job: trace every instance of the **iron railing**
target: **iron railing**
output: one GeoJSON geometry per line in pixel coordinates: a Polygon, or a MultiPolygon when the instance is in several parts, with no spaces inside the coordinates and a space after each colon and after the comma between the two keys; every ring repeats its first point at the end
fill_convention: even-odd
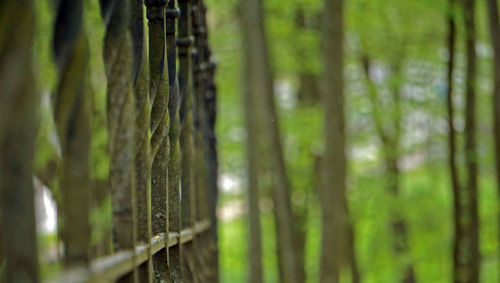
{"type": "MultiPolygon", "coordinates": [[[[52,282],[218,282],[217,224],[215,215],[218,165],[214,127],[216,115],[214,74],[215,66],[212,60],[207,35],[206,8],[202,0],[103,0],[99,1],[106,32],[104,40],[103,56],[107,80],[107,124],[110,166],[109,181],[112,206],[112,236],[114,253],[100,258],[90,258],[90,226],[89,219],[91,192],[90,160],[92,104],[87,78],[89,57],[88,38],[90,31],[84,30],[84,0],[60,0],[55,2],[56,16],[54,29],[53,50],[58,76],[58,87],[54,96],[54,118],[62,154],[59,181],[61,193],[61,235],[63,246],[63,269],[52,282]]],[[[0,5],[0,111],[0,263],[2,282],[39,282],[33,195],[33,158],[36,123],[37,91],[34,85],[32,54],[35,22],[33,0],[5,0],[0,5]],[[9,70],[8,64],[16,65],[9,70]]]]}

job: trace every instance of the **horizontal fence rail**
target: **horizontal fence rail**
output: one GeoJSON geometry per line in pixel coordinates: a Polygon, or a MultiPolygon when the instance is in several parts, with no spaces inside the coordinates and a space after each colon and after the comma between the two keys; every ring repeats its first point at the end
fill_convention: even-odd
{"type": "Polygon", "coordinates": [[[57,279],[47,280],[46,283],[64,283],[71,282],[76,283],[112,281],[117,279],[130,272],[135,268],[148,260],[148,248],[153,255],[166,248],[173,247],[177,245],[186,243],[192,241],[194,237],[208,231],[211,225],[209,220],[196,223],[194,228],[185,229],[181,231],[180,235],[177,233],[170,232],[167,238],[165,233],[154,236],[151,240],[150,245],[142,244],[135,247],[135,251],[121,251],[95,260],[90,263],[88,267],[84,266],[80,266],[72,268],[59,275],[57,279]]]}

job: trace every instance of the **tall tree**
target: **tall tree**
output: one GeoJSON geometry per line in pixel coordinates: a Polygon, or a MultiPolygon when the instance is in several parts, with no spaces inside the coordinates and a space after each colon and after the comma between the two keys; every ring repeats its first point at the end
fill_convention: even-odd
{"type": "Polygon", "coordinates": [[[346,198],[346,155],[345,151],[346,145],[344,104],[343,41],[343,0],[324,0],[323,44],[323,54],[324,70],[322,79],[322,96],[325,107],[325,130],[326,136],[324,157],[322,161],[323,165],[321,193],[322,207],[322,234],[321,247],[320,282],[339,282],[339,275],[343,268],[350,265],[353,276],[353,282],[357,282],[359,278],[354,258],[352,238],[346,198]]]}
{"type": "Polygon", "coordinates": [[[292,211],[290,191],[291,190],[284,159],[277,114],[274,100],[273,85],[273,76],[269,59],[264,23],[262,0],[248,1],[242,0],[239,4],[242,12],[241,25],[243,32],[243,37],[248,51],[247,68],[249,82],[253,91],[252,95],[256,97],[256,104],[261,110],[263,125],[263,132],[268,142],[266,148],[269,160],[271,164],[275,183],[272,191],[277,234],[278,258],[281,282],[287,283],[300,282],[297,276],[304,267],[297,264],[294,248],[294,237],[295,233],[294,216],[292,211]]]}
{"type": "MultiPolygon", "coordinates": [[[[490,35],[493,48],[494,59],[493,63],[494,67],[494,75],[493,79],[494,83],[493,103],[494,125],[494,135],[495,145],[496,165],[497,189],[500,197],[500,22],[498,14],[499,13],[497,0],[488,0],[488,7],[489,23],[490,35]]],[[[499,227],[500,225],[500,210],[498,215],[499,227]]],[[[500,249],[499,251],[499,257],[500,255],[500,249]]]]}
{"type": "MultiPolygon", "coordinates": [[[[310,44],[305,44],[303,40],[297,39],[298,42],[292,46],[293,48],[295,58],[294,59],[300,67],[297,71],[299,86],[297,92],[297,98],[300,105],[309,106],[317,105],[320,99],[319,80],[318,76],[311,66],[314,59],[316,59],[305,55],[308,54],[307,50],[311,48],[310,44]]],[[[306,11],[303,4],[299,4],[296,8],[294,18],[295,28],[297,32],[297,37],[311,35],[316,26],[312,27],[307,24],[312,18],[318,15],[310,15],[306,11]]]]}
{"type": "MultiPolygon", "coordinates": [[[[255,115],[259,110],[256,106],[256,99],[255,94],[257,90],[253,89],[250,68],[251,62],[250,49],[248,43],[244,37],[243,42],[245,57],[245,62],[243,81],[243,106],[245,113],[245,119],[247,131],[247,190],[249,226],[249,240],[248,253],[250,266],[248,282],[263,282],[262,259],[262,252],[261,229],[259,203],[260,196],[259,191],[259,163],[258,159],[259,151],[259,115],[255,115]]],[[[241,16],[243,12],[240,8],[239,12],[241,16]]]]}
{"type": "Polygon", "coordinates": [[[466,90],[465,94],[466,98],[465,113],[465,159],[467,172],[467,178],[466,191],[468,203],[468,208],[467,248],[469,255],[467,259],[467,265],[468,269],[466,282],[479,282],[480,264],[479,237],[479,223],[477,194],[478,186],[478,164],[476,148],[476,113],[475,109],[476,105],[476,78],[477,74],[476,67],[476,50],[475,7],[475,0],[464,0],[464,16],[466,48],[467,63],[466,72],[466,90]]]}
{"type": "MultiPolygon", "coordinates": [[[[244,79],[244,105],[247,133],[247,183],[248,190],[247,194],[248,202],[249,228],[249,257],[250,263],[249,278],[249,282],[254,282],[256,283],[263,282],[262,265],[262,254],[261,231],[259,204],[259,195],[258,168],[259,164],[258,159],[258,136],[259,132],[258,125],[258,116],[253,114],[257,112],[256,111],[254,92],[255,93],[250,82],[248,74],[246,74],[244,79]]],[[[246,66],[250,65],[249,56],[246,56],[246,66]]],[[[245,53],[249,54],[248,44],[244,44],[246,49],[245,53]]]]}
{"type": "MultiPolygon", "coordinates": [[[[393,110],[392,120],[389,127],[384,127],[383,117],[381,112],[379,92],[371,76],[371,71],[372,61],[367,55],[363,55],[362,60],[363,68],[370,101],[372,105],[372,115],[375,125],[376,131],[382,144],[382,153],[385,165],[385,173],[387,180],[387,185],[390,193],[398,200],[400,192],[400,170],[399,166],[400,150],[401,124],[401,89],[400,82],[402,61],[401,57],[391,64],[392,76],[395,81],[392,85],[391,90],[393,106],[393,110]]],[[[392,212],[392,226],[394,237],[394,252],[399,255],[404,255],[408,253],[408,241],[406,223],[399,213],[392,212]]],[[[404,271],[403,282],[415,282],[413,265],[411,263],[405,264],[404,271]]]]}
{"type": "Polygon", "coordinates": [[[448,123],[448,164],[450,172],[451,185],[453,194],[454,218],[454,232],[453,255],[453,274],[455,282],[460,280],[462,267],[459,259],[464,257],[464,247],[465,239],[464,228],[462,224],[463,214],[465,210],[463,206],[463,202],[460,201],[463,190],[459,179],[459,175],[456,158],[456,130],[454,124],[454,101],[453,97],[454,91],[454,86],[453,82],[456,36],[456,23],[455,18],[456,0],[449,0],[447,25],[448,23],[448,35],[447,42],[449,55],[447,69],[447,101],[448,123]]]}

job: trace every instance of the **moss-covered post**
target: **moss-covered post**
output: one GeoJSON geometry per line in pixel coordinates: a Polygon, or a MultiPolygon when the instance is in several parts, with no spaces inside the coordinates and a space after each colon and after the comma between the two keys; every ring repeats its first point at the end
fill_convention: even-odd
{"type": "Polygon", "coordinates": [[[0,228],[3,232],[0,244],[4,263],[0,262],[4,271],[0,276],[0,281],[8,283],[21,282],[38,282],[38,263],[36,237],[33,178],[33,155],[36,130],[37,107],[40,103],[35,87],[32,50],[34,34],[34,10],[33,1],[27,0],[7,0],[0,2],[0,63],[0,135],[0,228]]]}
{"type": "MultiPolygon", "coordinates": [[[[168,211],[167,207],[168,191],[168,170],[169,148],[169,140],[168,136],[170,121],[168,110],[169,86],[167,68],[167,63],[165,25],[165,12],[166,0],[146,0],[145,3],[147,7],[147,16],[149,23],[149,51],[151,82],[150,83],[150,94],[153,104],[151,119],[151,130],[153,134],[151,144],[153,149],[152,194],[152,214],[153,234],[168,233],[168,211]]],[[[170,278],[167,262],[168,260],[168,248],[157,253],[154,257],[154,282],[164,282],[170,278]]]]}
{"type": "MultiPolygon", "coordinates": [[[[209,115],[207,106],[207,98],[209,94],[211,75],[211,52],[209,46],[207,28],[206,15],[207,9],[202,0],[200,0],[200,27],[198,30],[199,35],[201,38],[200,48],[203,52],[203,92],[200,98],[200,104],[203,110],[202,119],[203,123],[203,140],[204,170],[204,180],[203,195],[201,203],[203,214],[203,220],[207,220],[211,221],[210,216],[210,199],[209,195],[210,185],[210,165],[209,161],[210,157],[210,134],[209,115]]],[[[204,233],[205,241],[204,243],[205,247],[209,280],[215,283],[216,273],[213,267],[213,261],[211,249],[211,235],[210,229],[204,233]]],[[[215,223],[211,223],[211,225],[215,225],[215,223]]]]}
{"type": "MultiPolygon", "coordinates": [[[[145,41],[144,28],[145,30],[143,0],[131,0],[131,13],[130,30],[132,39],[133,61],[133,67],[132,74],[135,99],[135,108],[136,112],[135,117],[136,133],[134,166],[136,195],[137,241],[143,243],[149,243],[152,236],[151,225],[151,150],[149,141],[150,137],[149,125],[150,121],[149,82],[149,65],[145,41]]],[[[139,267],[139,282],[151,282],[153,277],[152,266],[152,255],[148,248],[148,261],[139,267]]]]}
{"type": "MultiPolygon", "coordinates": [[[[131,37],[129,29],[130,17],[130,10],[129,1],[109,0],[101,0],[102,15],[106,26],[106,32],[104,46],[104,58],[106,74],[108,80],[107,93],[107,115],[109,142],[110,166],[110,183],[112,198],[113,220],[112,219],[113,242],[115,250],[134,249],[136,235],[134,169],[135,126],[135,102],[132,81],[132,50],[131,37]]],[[[137,282],[137,271],[129,274],[118,280],[122,282],[137,282]]]]}
{"type": "MultiPolygon", "coordinates": [[[[205,207],[206,203],[206,176],[205,143],[203,137],[206,126],[204,105],[203,98],[205,96],[207,72],[205,41],[206,29],[204,25],[204,12],[205,8],[201,0],[194,0],[192,7],[192,27],[194,38],[194,43],[192,65],[194,109],[193,113],[194,123],[194,131],[195,155],[194,157],[196,161],[194,190],[195,194],[195,218],[198,223],[205,219],[206,213],[205,207]]],[[[198,273],[201,281],[207,282],[209,276],[208,263],[207,235],[204,231],[195,238],[193,243],[197,252],[197,258],[200,269],[198,273]]]]}
{"type": "Polygon", "coordinates": [[[217,202],[218,190],[217,180],[218,176],[218,164],[215,132],[216,110],[216,89],[214,80],[216,64],[211,60],[211,51],[209,47],[208,34],[208,30],[206,16],[207,9],[202,0],[197,0],[200,2],[199,17],[199,26],[196,32],[200,38],[199,48],[203,57],[203,90],[200,99],[200,106],[203,110],[201,117],[202,121],[204,161],[205,167],[203,195],[200,202],[203,211],[202,218],[210,220],[211,225],[206,234],[207,239],[205,245],[207,246],[209,267],[208,270],[208,282],[219,282],[218,269],[217,228],[216,206],[217,202]]]}
{"type": "Polygon", "coordinates": [[[64,247],[64,264],[68,266],[78,264],[87,264],[89,259],[90,234],[89,215],[90,177],[89,155],[90,151],[91,128],[90,124],[91,102],[89,94],[86,90],[86,72],[89,56],[88,43],[82,22],[83,12],[83,0],[62,0],[58,3],[53,44],[54,53],[59,77],[59,84],[56,94],[54,115],[60,144],[62,152],[62,164],[60,180],[60,184],[62,195],[62,232],[64,247]]]}
{"type": "MultiPolygon", "coordinates": [[[[206,110],[207,128],[206,136],[207,148],[206,156],[207,168],[207,185],[208,217],[210,220],[211,225],[209,231],[208,231],[210,239],[209,243],[210,259],[210,277],[211,282],[219,282],[219,262],[217,220],[216,210],[218,197],[218,165],[217,142],[215,131],[217,100],[217,91],[214,79],[216,67],[215,63],[209,60],[208,70],[209,70],[207,82],[207,91],[204,100],[206,110]]],[[[209,54],[207,58],[211,58],[209,54]]]]}
{"type": "MultiPolygon", "coordinates": [[[[200,195],[200,185],[201,170],[203,162],[200,158],[200,131],[199,108],[198,99],[200,92],[200,79],[198,69],[200,58],[196,45],[196,37],[194,37],[194,45],[191,49],[191,66],[192,90],[192,103],[193,107],[192,111],[193,123],[193,138],[192,165],[192,192],[191,199],[193,225],[198,222],[200,212],[198,202],[200,195]]],[[[194,235],[191,245],[194,252],[190,255],[192,257],[193,265],[197,271],[192,275],[202,282],[204,282],[203,271],[203,264],[201,256],[202,252],[201,240],[200,235],[194,235]]],[[[195,28],[196,13],[197,7],[193,1],[191,12],[191,21],[193,29],[195,28]]]]}
{"type": "MultiPolygon", "coordinates": [[[[191,0],[179,0],[180,16],[178,26],[178,36],[177,40],[179,60],[179,70],[178,77],[179,81],[180,107],[180,140],[182,165],[181,172],[181,191],[182,195],[181,202],[181,225],[182,229],[188,229],[193,227],[193,207],[192,203],[193,199],[192,173],[193,137],[192,133],[193,129],[192,105],[191,80],[190,76],[191,68],[191,48],[193,41],[191,34],[191,24],[190,20],[191,10],[191,0]]],[[[183,273],[185,282],[192,282],[193,278],[194,264],[191,252],[192,247],[192,243],[188,242],[181,246],[183,257],[183,273]]]]}
{"type": "MultiPolygon", "coordinates": [[[[168,230],[179,235],[181,230],[180,219],[180,200],[181,202],[180,190],[181,158],[179,138],[180,131],[179,118],[179,104],[180,100],[177,79],[177,57],[176,34],[176,20],[179,16],[180,12],[175,5],[175,0],[170,0],[167,5],[166,14],[166,35],[168,75],[169,85],[169,96],[168,107],[170,118],[170,128],[169,133],[170,149],[168,169],[168,230]]],[[[169,249],[168,257],[172,279],[176,282],[182,282],[182,267],[180,245],[175,245],[169,249]]]]}

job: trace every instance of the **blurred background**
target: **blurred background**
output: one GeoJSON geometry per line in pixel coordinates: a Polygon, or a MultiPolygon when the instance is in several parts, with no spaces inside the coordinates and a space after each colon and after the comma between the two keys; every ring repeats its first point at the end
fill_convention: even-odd
{"type": "MultiPolygon", "coordinates": [[[[490,39],[490,23],[486,1],[478,1],[475,9],[463,8],[471,1],[425,0],[359,0],[337,1],[309,0],[206,0],[212,52],[217,64],[218,110],[217,128],[220,166],[218,215],[221,282],[256,282],[261,273],[264,282],[284,282],[287,256],[280,243],[291,242],[299,281],[317,282],[321,275],[321,262],[331,249],[322,242],[323,227],[332,227],[343,241],[334,243],[337,252],[350,262],[350,272],[340,272],[341,283],[360,276],[362,282],[451,282],[455,275],[454,250],[462,250],[464,266],[479,264],[481,282],[499,282],[498,192],[496,178],[493,126],[494,52],[490,39]],[[340,142],[329,144],[328,131],[330,125],[342,135],[340,142]],[[458,187],[452,186],[450,154],[455,157],[458,187]],[[341,225],[325,216],[331,205],[340,219],[341,225]],[[470,43],[476,56],[476,69],[470,74],[470,43]],[[327,6],[329,2],[343,2],[343,26],[339,24],[339,5],[327,6]],[[473,255],[474,235],[478,235],[479,257],[473,255]],[[341,97],[343,76],[343,100],[335,100],[331,109],[327,96],[341,97]],[[456,223],[460,223],[463,241],[457,244],[456,223]],[[454,151],[450,151],[450,131],[455,132],[454,151]],[[456,219],[457,204],[467,212],[456,219]],[[328,62],[328,50],[334,51],[333,62],[328,62]],[[340,182],[337,187],[328,181],[331,176],[340,182]],[[471,174],[471,164],[478,166],[477,175],[471,174]],[[449,72],[451,53],[454,58],[450,80],[449,72]],[[476,197],[477,201],[477,222],[473,211],[476,197]],[[345,159],[334,157],[345,150],[345,159]],[[450,103],[450,81],[454,84],[450,103]],[[327,190],[339,192],[332,198],[327,190]],[[336,36],[343,30],[343,42],[336,36]],[[450,125],[450,105],[454,111],[450,125]],[[476,140],[472,148],[467,140],[476,140]],[[332,118],[326,112],[339,114],[332,118]],[[470,96],[470,84],[475,92],[470,96]],[[334,199],[330,205],[324,199],[334,199]]],[[[47,278],[58,271],[57,216],[56,204],[60,196],[54,176],[59,150],[56,140],[50,98],[57,81],[51,50],[54,15],[50,0],[38,0],[36,4],[36,65],[38,86],[43,92],[36,156],[37,194],[42,274],[47,278]]],[[[104,31],[97,0],[85,1],[85,24],[91,49],[89,79],[94,101],[92,152],[93,206],[91,217],[93,256],[105,254],[110,250],[110,201],[106,191],[109,163],[105,122],[106,82],[101,53],[104,31]]]]}

